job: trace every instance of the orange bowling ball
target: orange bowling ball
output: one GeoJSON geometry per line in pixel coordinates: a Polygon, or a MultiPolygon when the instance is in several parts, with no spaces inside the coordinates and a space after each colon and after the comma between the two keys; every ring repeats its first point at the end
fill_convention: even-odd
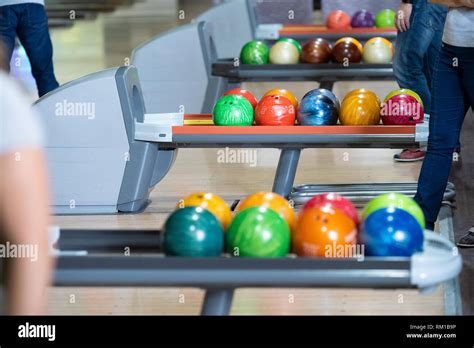
{"type": "Polygon", "coordinates": [[[275,193],[269,192],[260,192],[249,196],[244,200],[240,204],[237,209],[238,212],[251,207],[261,206],[272,209],[282,217],[288,224],[291,230],[294,231],[296,226],[296,219],[295,215],[294,210],[288,201],[283,197],[275,193]]]}
{"type": "Polygon", "coordinates": [[[313,257],[348,257],[355,256],[347,254],[354,250],[350,247],[355,246],[357,239],[357,228],[353,220],[345,213],[335,208],[326,205],[307,209],[301,212],[298,219],[297,229],[292,238],[293,250],[298,256],[313,257]]]}
{"type": "Polygon", "coordinates": [[[201,192],[197,192],[179,201],[176,207],[178,209],[193,206],[198,206],[208,210],[220,221],[225,230],[230,224],[232,220],[232,213],[230,208],[224,200],[220,197],[216,195],[211,193],[201,192]]]}
{"type": "Polygon", "coordinates": [[[339,29],[337,30],[345,29],[349,29],[350,27],[351,21],[351,17],[345,12],[341,10],[335,10],[330,13],[327,18],[326,23],[328,29],[339,29]]]}
{"type": "Polygon", "coordinates": [[[284,89],[272,89],[265,93],[265,95],[261,98],[268,96],[274,95],[278,95],[283,96],[289,99],[294,106],[296,111],[297,109],[299,104],[298,100],[293,93],[288,90],[284,89]]]}
{"type": "Polygon", "coordinates": [[[381,102],[377,95],[373,91],[362,89],[355,90],[348,93],[342,102],[339,118],[342,125],[378,125],[380,122],[381,102]]]}

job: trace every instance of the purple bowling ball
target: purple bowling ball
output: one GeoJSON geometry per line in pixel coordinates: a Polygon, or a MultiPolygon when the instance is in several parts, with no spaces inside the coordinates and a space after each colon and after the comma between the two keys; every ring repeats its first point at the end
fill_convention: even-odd
{"type": "Polygon", "coordinates": [[[369,28],[374,27],[375,23],[374,15],[366,10],[360,10],[362,11],[358,11],[352,16],[351,25],[354,28],[369,28]]]}

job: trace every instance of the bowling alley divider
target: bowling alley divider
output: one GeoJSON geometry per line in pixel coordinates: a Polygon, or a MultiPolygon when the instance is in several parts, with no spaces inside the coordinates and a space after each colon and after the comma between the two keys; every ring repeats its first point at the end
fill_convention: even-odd
{"type": "Polygon", "coordinates": [[[92,347],[113,345],[117,347],[164,347],[185,344],[189,346],[217,344],[221,347],[238,346],[266,345],[296,347],[303,345],[310,347],[331,346],[339,344],[350,347],[355,344],[372,345],[379,347],[391,346],[442,347],[472,347],[472,328],[474,324],[474,317],[398,316],[400,317],[350,316],[261,317],[243,316],[223,318],[180,316],[135,316],[131,317],[117,316],[86,316],[10,317],[2,316],[0,320],[1,333],[0,342],[1,347],[92,347]]]}

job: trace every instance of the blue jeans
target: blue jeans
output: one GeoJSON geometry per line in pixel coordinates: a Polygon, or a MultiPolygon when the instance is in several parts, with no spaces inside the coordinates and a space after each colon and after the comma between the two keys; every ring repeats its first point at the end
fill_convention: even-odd
{"type": "Polygon", "coordinates": [[[53,54],[53,50],[48,28],[48,20],[44,6],[32,3],[28,3],[18,5],[0,6],[0,39],[6,48],[7,58],[10,62],[14,48],[17,35],[28,56],[32,69],[32,73],[36,81],[38,92],[40,97],[59,86],[54,74],[53,62],[52,58],[53,54]]]}
{"type": "Polygon", "coordinates": [[[453,152],[457,145],[465,115],[469,108],[474,106],[474,48],[461,48],[443,44],[434,70],[432,94],[432,111],[429,123],[429,135],[427,151],[420,174],[417,193],[415,199],[420,205],[424,213],[428,228],[433,229],[436,220],[439,212],[451,169],[453,152]],[[452,63],[457,62],[457,66],[452,63]]]}
{"type": "Polygon", "coordinates": [[[397,81],[401,88],[407,88],[413,90],[419,94],[424,104],[425,113],[431,114],[431,78],[434,64],[439,53],[442,43],[442,37],[444,25],[447,13],[447,7],[427,3],[427,0],[415,0],[412,13],[410,20],[410,27],[407,31],[398,33],[396,43],[396,49],[394,59],[394,71],[397,81]]]}

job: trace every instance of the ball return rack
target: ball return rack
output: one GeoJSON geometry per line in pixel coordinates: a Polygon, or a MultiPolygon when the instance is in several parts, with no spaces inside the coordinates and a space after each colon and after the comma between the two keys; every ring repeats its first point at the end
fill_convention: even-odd
{"type": "MultiPolygon", "coordinates": [[[[272,190],[281,195],[288,198],[293,190],[293,186],[301,151],[306,148],[402,148],[415,146],[420,142],[426,142],[428,134],[428,124],[424,123],[413,126],[322,126],[318,127],[310,126],[285,126],[281,127],[263,126],[235,127],[226,127],[210,125],[192,125],[172,126],[168,129],[171,134],[169,142],[160,142],[159,146],[163,149],[194,148],[222,148],[226,147],[243,148],[278,148],[281,152],[272,190]]],[[[296,193],[305,192],[309,185],[297,187],[296,193]]],[[[211,119],[212,115],[201,115],[201,119],[211,119]]],[[[154,137],[147,137],[148,140],[154,137]]]]}
{"type": "Polygon", "coordinates": [[[57,233],[57,248],[54,252],[58,258],[54,281],[54,286],[65,287],[186,287],[201,288],[206,290],[201,315],[228,315],[231,310],[234,291],[239,288],[311,288],[315,287],[348,288],[391,288],[408,289],[417,288],[423,292],[429,293],[435,290],[438,285],[457,277],[462,267],[462,261],[453,244],[446,239],[432,232],[425,232],[425,240],[424,251],[408,258],[390,257],[343,258],[337,259],[301,258],[291,255],[285,258],[275,259],[232,258],[227,255],[216,258],[165,257],[160,250],[160,231],[90,230],[62,230],[57,233]],[[131,255],[123,256],[125,248],[131,251],[131,255]]]}
{"type": "Polygon", "coordinates": [[[276,65],[271,64],[265,65],[237,65],[233,59],[226,60],[219,60],[212,65],[212,74],[229,80],[229,84],[233,85],[245,82],[291,81],[316,81],[321,83],[320,88],[333,89],[334,83],[341,81],[394,81],[393,64],[376,64],[354,63],[347,66],[336,63],[312,64],[276,65]]]}
{"type": "Polygon", "coordinates": [[[270,24],[261,24],[257,26],[256,33],[256,38],[263,40],[276,40],[282,38],[292,38],[301,41],[308,40],[314,38],[322,38],[333,41],[343,37],[352,37],[361,41],[365,41],[375,37],[382,37],[394,42],[397,36],[397,30],[394,28],[362,28],[340,29],[329,29],[325,26],[317,25],[304,25],[300,24],[292,25],[270,24]]]}

